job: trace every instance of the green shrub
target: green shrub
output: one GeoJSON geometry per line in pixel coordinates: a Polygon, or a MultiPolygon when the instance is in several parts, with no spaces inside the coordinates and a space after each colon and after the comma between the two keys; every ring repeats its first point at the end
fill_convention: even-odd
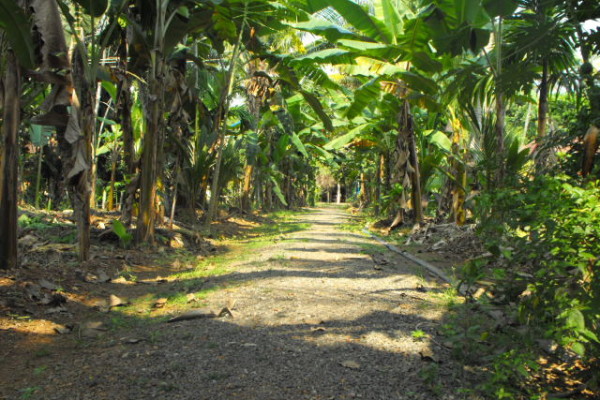
{"type": "Polygon", "coordinates": [[[128,248],[131,243],[133,239],[133,235],[128,232],[126,228],[120,220],[113,220],[112,224],[112,228],[115,234],[119,237],[121,245],[125,248],[128,248]]]}
{"type": "Polygon", "coordinates": [[[504,295],[507,302],[517,303],[521,322],[544,327],[547,336],[580,355],[596,356],[600,355],[600,348],[597,334],[600,322],[600,277],[598,271],[600,264],[600,189],[597,183],[580,183],[566,176],[540,176],[516,188],[499,191],[488,199],[495,209],[484,222],[482,228],[487,245],[495,260],[494,270],[486,270],[488,277],[500,267],[506,270],[505,279],[496,279],[496,289],[504,295]]]}

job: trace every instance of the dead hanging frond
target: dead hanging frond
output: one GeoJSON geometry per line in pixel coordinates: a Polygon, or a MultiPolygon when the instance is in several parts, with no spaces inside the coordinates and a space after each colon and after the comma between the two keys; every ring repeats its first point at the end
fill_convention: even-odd
{"type": "Polygon", "coordinates": [[[38,71],[30,73],[31,78],[53,85],[51,91],[40,108],[45,113],[32,118],[32,122],[36,124],[52,126],[63,129],[68,127],[70,116],[68,110],[72,100],[73,88],[67,47],[59,9],[55,1],[33,0],[31,7],[33,14],[33,28],[37,38],[37,56],[40,67],[38,71]]]}
{"type": "Polygon", "coordinates": [[[595,156],[600,144],[599,137],[600,133],[600,129],[597,127],[592,125],[588,130],[585,135],[583,141],[583,148],[582,171],[582,176],[584,177],[588,175],[593,169],[595,156]]]}
{"type": "Polygon", "coordinates": [[[274,91],[274,81],[266,72],[262,71],[255,71],[252,76],[248,81],[246,88],[248,95],[252,96],[261,101],[264,101],[270,97],[274,91]]]}
{"type": "Polygon", "coordinates": [[[39,51],[38,54],[41,59],[41,66],[43,71],[53,71],[58,72],[69,69],[68,49],[66,43],[63,26],[62,25],[61,14],[56,1],[37,0],[33,0],[31,7],[33,10],[34,31],[37,32],[39,39],[38,47],[39,51]]]}
{"type": "Polygon", "coordinates": [[[392,95],[398,98],[405,98],[408,92],[408,88],[405,82],[401,80],[396,80],[392,81],[380,81],[381,88],[384,92],[392,95]]]}

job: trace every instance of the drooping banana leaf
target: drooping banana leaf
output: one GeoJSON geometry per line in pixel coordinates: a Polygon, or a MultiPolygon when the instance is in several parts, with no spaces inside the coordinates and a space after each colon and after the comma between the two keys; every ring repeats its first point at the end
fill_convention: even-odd
{"type": "Polygon", "coordinates": [[[273,184],[273,191],[277,197],[283,205],[287,206],[288,204],[282,192],[278,182],[277,181],[274,176],[270,176],[270,179],[273,184]]]}
{"type": "Polygon", "coordinates": [[[17,4],[14,0],[0,0],[0,30],[3,30],[11,46],[21,65],[26,68],[32,69],[35,64],[35,48],[31,36],[31,27],[27,18],[24,12],[17,4]]]}

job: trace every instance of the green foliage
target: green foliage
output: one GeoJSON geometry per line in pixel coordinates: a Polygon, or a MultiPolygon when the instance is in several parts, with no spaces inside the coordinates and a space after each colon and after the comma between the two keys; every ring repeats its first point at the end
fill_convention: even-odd
{"type": "Polygon", "coordinates": [[[38,386],[29,386],[31,387],[27,387],[20,390],[21,394],[20,399],[32,399],[42,388],[38,386]]]}
{"type": "Polygon", "coordinates": [[[121,244],[124,248],[128,248],[133,240],[133,235],[127,231],[127,229],[124,225],[120,220],[112,220],[112,229],[114,233],[118,236],[121,244]]]}
{"type": "Polygon", "coordinates": [[[485,383],[481,385],[482,391],[493,398],[498,399],[514,399],[523,398],[521,391],[515,383],[524,381],[530,376],[532,372],[539,368],[533,354],[522,349],[511,349],[495,357],[492,368],[491,378],[485,383]]]}
{"type": "Polygon", "coordinates": [[[17,4],[14,0],[0,0],[0,28],[5,34],[11,46],[21,65],[27,68],[33,68],[35,64],[35,47],[32,40],[30,30],[30,25],[27,17],[22,9],[17,4]]]}
{"type": "MultiPolygon", "coordinates": [[[[545,327],[547,336],[552,337],[565,347],[580,355],[597,356],[600,352],[598,333],[600,326],[600,277],[598,273],[600,246],[600,189],[597,183],[580,183],[565,176],[541,176],[514,189],[505,189],[493,195],[498,214],[485,221],[482,227],[490,252],[494,255],[496,267],[503,267],[516,278],[510,283],[501,278],[496,286],[507,301],[518,301],[520,320],[528,324],[537,324],[545,327]]],[[[487,270],[487,276],[495,270],[487,270]]]]}
{"type": "Polygon", "coordinates": [[[429,335],[425,332],[422,330],[418,329],[411,332],[411,337],[416,340],[419,341],[421,341],[429,337],[429,335]]]}
{"type": "Polygon", "coordinates": [[[107,9],[109,1],[107,0],[73,0],[78,4],[84,9],[87,14],[93,17],[100,17],[107,9]]]}

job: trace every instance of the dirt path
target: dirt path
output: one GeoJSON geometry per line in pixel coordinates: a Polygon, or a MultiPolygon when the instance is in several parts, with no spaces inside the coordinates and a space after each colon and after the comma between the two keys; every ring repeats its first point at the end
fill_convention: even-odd
{"type": "Polygon", "coordinates": [[[168,323],[147,324],[146,328],[108,332],[104,340],[76,346],[49,365],[31,398],[64,399],[252,399],[260,400],[329,399],[458,399],[453,389],[461,385],[462,369],[453,364],[446,349],[438,343],[444,339],[436,338],[445,310],[445,288],[405,260],[384,252],[383,248],[364,236],[340,230],[340,226],[348,217],[340,208],[326,207],[301,215],[299,220],[312,224],[309,229],[283,236],[271,245],[258,251],[249,250],[243,262],[228,266],[232,272],[211,279],[211,283],[226,288],[216,291],[206,300],[207,308],[217,310],[235,303],[233,316],[168,323]]]}

